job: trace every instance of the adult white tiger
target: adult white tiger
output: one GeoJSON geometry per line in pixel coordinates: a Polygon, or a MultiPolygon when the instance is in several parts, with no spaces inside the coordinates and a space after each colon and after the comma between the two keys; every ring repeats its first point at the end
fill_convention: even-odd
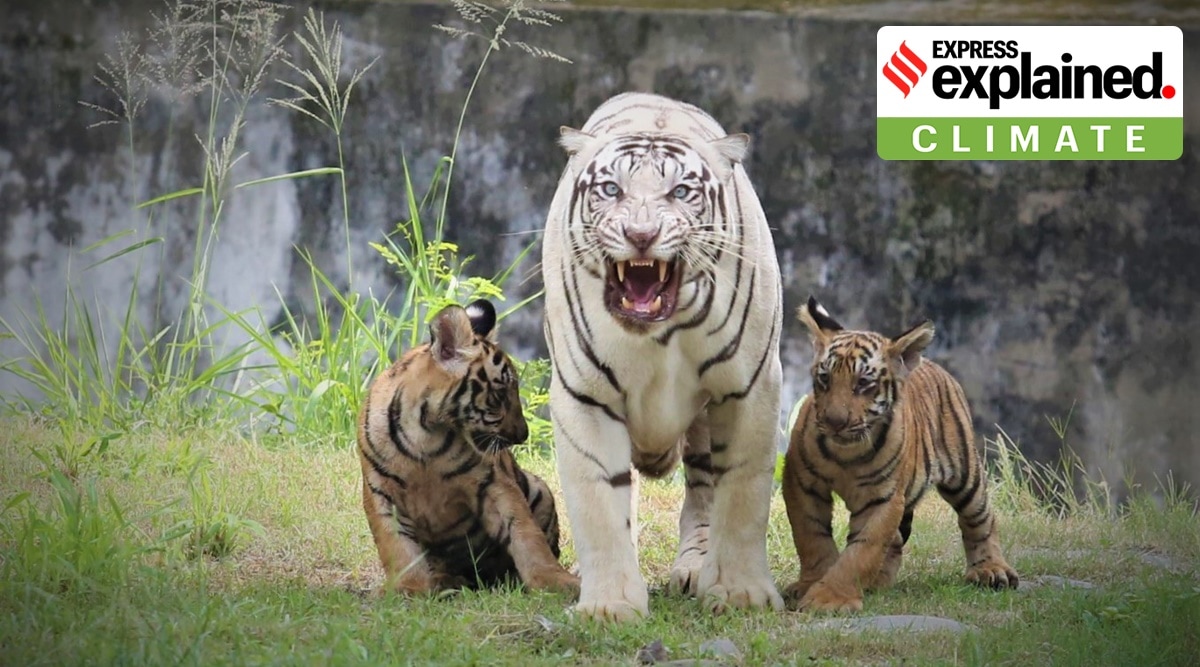
{"type": "Polygon", "coordinates": [[[583,583],[578,608],[582,615],[621,621],[648,614],[648,592],[637,561],[635,471],[658,477],[673,470],[682,456],[687,489],[680,519],[680,547],[670,575],[671,589],[700,597],[716,612],[727,606],[783,608],[766,562],[765,541],[780,400],[781,369],[778,350],[782,311],[781,287],[772,238],[758,199],[740,163],[750,138],[744,134],[728,135],[713,118],[697,107],[656,95],[628,93],[610,99],[595,110],[581,131],[563,127],[561,143],[571,156],[550,208],[544,239],[545,329],[554,368],[549,400],[560,476],[583,583]]]}

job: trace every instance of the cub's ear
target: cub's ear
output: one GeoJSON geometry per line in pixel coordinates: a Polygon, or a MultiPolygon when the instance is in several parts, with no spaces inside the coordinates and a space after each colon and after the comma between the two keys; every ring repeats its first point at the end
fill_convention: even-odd
{"type": "Polygon", "coordinates": [[[899,335],[893,338],[889,347],[889,356],[900,361],[903,367],[902,373],[910,372],[920,363],[921,353],[934,340],[935,328],[931,321],[925,320],[899,335]]]}
{"type": "Polygon", "coordinates": [[[431,324],[431,350],[436,361],[448,369],[453,370],[462,362],[466,351],[474,342],[476,336],[470,317],[465,309],[456,305],[450,305],[441,310],[434,318],[431,324]]]}
{"type": "Polygon", "coordinates": [[[746,156],[751,138],[747,133],[736,133],[715,140],[709,143],[719,155],[728,161],[731,165],[741,163],[746,156]]]}
{"type": "Polygon", "coordinates": [[[589,144],[595,140],[594,136],[585,132],[565,126],[560,126],[560,137],[558,142],[566,151],[572,157],[587,148],[589,144]]]}
{"type": "Polygon", "coordinates": [[[479,299],[469,304],[466,308],[466,313],[470,321],[472,329],[476,335],[487,338],[494,341],[495,327],[497,320],[497,315],[493,305],[487,299],[479,299]]]}
{"type": "Polygon", "coordinates": [[[828,312],[814,297],[810,295],[806,304],[798,309],[798,318],[808,329],[814,344],[818,347],[827,341],[834,332],[843,330],[843,326],[830,316],[828,312]]]}

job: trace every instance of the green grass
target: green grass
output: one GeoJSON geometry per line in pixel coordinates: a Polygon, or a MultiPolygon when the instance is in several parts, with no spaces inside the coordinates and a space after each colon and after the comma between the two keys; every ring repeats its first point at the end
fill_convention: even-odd
{"type": "MultiPolygon", "coordinates": [[[[713,617],[692,600],[652,594],[650,619],[616,628],[576,618],[566,597],[513,589],[459,593],[432,600],[375,596],[381,573],[360,502],[359,467],[348,440],[338,448],[255,442],[229,427],[143,429],[73,463],[69,473],[54,452],[62,437],[57,428],[31,416],[9,416],[0,423],[13,442],[0,453],[0,506],[10,505],[0,521],[0,652],[8,664],[425,664],[631,664],[639,647],[660,639],[676,659],[698,657],[701,642],[727,637],[740,649],[740,664],[977,664],[1184,665],[1200,654],[1200,520],[1187,502],[1157,503],[1142,497],[1116,516],[1086,506],[1062,517],[1041,510],[1019,489],[1003,488],[1002,544],[1024,579],[1051,574],[1091,582],[1095,590],[1040,588],[1016,592],[981,592],[961,582],[962,556],[950,510],[934,500],[922,505],[896,587],[867,597],[864,614],[926,614],[947,617],[977,628],[962,636],[905,632],[852,635],[805,627],[819,617],[793,612],[735,612],[713,617]],[[1174,570],[1143,561],[1145,552],[1164,558],[1174,570]]],[[[655,591],[663,587],[672,558],[682,485],[676,481],[644,483],[641,510],[643,571],[655,591]]],[[[780,586],[792,581],[798,567],[778,492],[774,497],[768,541],[770,566],[780,586]]],[[[548,480],[561,499],[551,458],[525,449],[523,463],[548,480]]],[[[575,560],[566,525],[564,563],[575,560]]],[[[844,539],[844,510],[834,524],[844,539]]]]}

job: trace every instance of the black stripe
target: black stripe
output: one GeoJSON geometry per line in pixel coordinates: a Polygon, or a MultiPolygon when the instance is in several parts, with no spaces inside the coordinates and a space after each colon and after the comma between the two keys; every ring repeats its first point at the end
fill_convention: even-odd
{"type": "MultiPolygon", "coordinates": [[[[656,339],[659,344],[666,345],[674,334],[680,330],[693,328],[703,323],[707,318],[710,312],[713,302],[716,290],[715,286],[710,283],[704,283],[707,293],[706,300],[698,313],[688,320],[679,324],[674,325],[656,339]]],[[[699,290],[700,286],[696,288],[699,290]]]]}
{"type": "Polygon", "coordinates": [[[745,306],[741,315],[737,332],[732,340],[724,346],[720,352],[704,361],[699,368],[698,374],[702,376],[708,369],[717,364],[726,361],[735,356],[740,345],[745,329],[749,310],[754,301],[754,286],[756,281],[757,271],[754,271],[751,275],[745,306]]]}
{"type": "Polygon", "coordinates": [[[685,466],[698,470],[702,472],[711,474],[714,470],[712,459],[709,453],[696,453],[685,455],[682,460],[685,466]]]}
{"type": "Polygon", "coordinates": [[[399,423],[400,415],[400,397],[403,387],[398,387],[395,392],[387,410],[388,427],[389,437],[396,450],[403,456],[410,459],[419,461],[421,457],[415,453],[407,446],[403,428],[399,423]]]}
{"type": "Polygon", "coordinates": [[[905,511],[900,524],[899,529],[901,536],[902,545],[906,544],[911,534],[913,515],[912,511],[905,511]]]}
{"type": "MultiPolygon", "coordinates": [[[[743,260],[740,253],[736,257],[735,270],[735,282],[731,291],[731,302],[739,294],[739,290],[742,273],[743,260]]],[[[715,334],[724,328],[728,322],[734,310],[733,303],[731,303],[722,320],[717,326],[707,332],[710,335],[715,334]]],[[[747,292],[747,300],[748,304],[753,300],[755,296],[752,291],[756,272],[751,274],[751,284],[750,291],[747,292]]]]}
{"type": "Polygon", "coordinates": [[[858,509],[851,513],[853,514],[859,514],[878,506],[887,503],[893,496],[893,494],[886,495],[870,499],[858,509]]]}
{"type": "Polygon", "coordinates": [[[374,472],[380,476],[393,482],[402,489],[406,489],[407,485],[406,481],[386,469],[382,462],[375,459],[373,455],[364,450],[360,450],[374,472]]]}
{"type": "MultiPolygon", "coordinates": [[[[578,319],[570,293],[567,293],[568,308],[571,319],[572,325],[578,335],[577,339],[584,354],[590,363],[603,373],[610,385],[619,393],[623,395],[624,392],[613,370],[597,356],[589,341],[592,336],[590,327],[580,306],[578,319]],[[580,330],[580,323],[582,319],[584,330],[580,330]]],[[[573,269],[571,273],[575,296],[579,298],[579,291],[577,277],[573,269]]]]}
{"type": "Polygon", "coordinates": [[[431,454],[431,458],[437,458],[442,456],[449,452],[450,448],[457,442],[456,433],[453,431],[448,431],[444,440],[441,446],[431,454]]]}
{"type": "Polygon", "coordinates": [[[901,443],[891,457],[883,464],[869,472],[858,475],[856,478],[859,483],[865,486],[871,486],[879,483],[885,480],[893,474],[898,466],[902,455],[904,451],[903,443],[901,443]]]}
{"type": "Polygon", "coordinates": [[[958,496],[952,504],[955,511],[960,514],[975,498],[981,486],[977,478],[974,483],[966,490],[964,495],[958,496]]]}
{"type": "Polygon", "coordinates": [[[614,488],[622,486],[631,486],[634,481],[634,475],[629,470],[625,470],[624,473],[619,473],[607,477],[606,481],[614,488]]]}
{"type": "Polygon", "coordinates": [[[624,424],[624,419],[619,416],[609,407],[591,396],[578,391],[569,386],[563,377],[559,367],[555,364],[555,371],[561,384],[571,397],[582,404],[600,408],[606,415],[615,421],[624,424]]]}
{"type": "Polygon", "coordinates": [[[773,322],[771,331],[768,338],[768,344],[765,348],[757,367],[750,380],[743,390],[724,395],[720,400],[714,401],[714,405],[719,405],[730,399],[740,400],[746,397],[755,385],[763,367],[773,347],[773,343],[777,343],[774,338],[776,329],[775,320],[778,319],[773,316],[773,322]]]}
{"type": "Polygon", "coordinates": [[[442,474],[442,479],[447,481],[471,471],[478,466],[481,461],[479,457],[472,452],[471,455],[467,456],[463,462],[450,471],[446,472],[442,474]]]}
{"type": "Polygon", "coordinates": [[[602,462],[593,454],[587,450],[579,446],[565,429],[560,428],[559,431],[569,446],[570,446],[602,470],[607,478],[607,470],[602,462]]]}

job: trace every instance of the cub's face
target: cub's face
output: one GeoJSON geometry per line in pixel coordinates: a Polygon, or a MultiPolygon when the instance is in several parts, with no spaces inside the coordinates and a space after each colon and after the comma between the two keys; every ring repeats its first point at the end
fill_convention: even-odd
{"type": "Polygon", "coordinates": [[[889,338],[874,332],[846,330],[811,296],[808,303],[798,311],[799,320],[808,328],[814,347],[814,359],[811,371],[813,388],[812,399],[818,432],[840,443],[853,444],[869,439],[876,428],[890,419],[907,374],[920,363],[922,350],[933,340],[933,325],[926,321],[893,338],[889,338]]]}
{"type": "Polygon", "coordinates": [[[578,171],[572,208],[571,258],[604,280],[603,302],[617,320],[628,323],[648,323],[666,320],[677,310],[680,284],[712,270],[731,234],[718,210],[727,205],[722,194],[723,185],[746,149],[746,135],[734,135],[696,146],[679,136],[652,134],[635,134],[600,139],[572,130],[564,135],[563,143],[572,153],[583,151],[590,156],[578,171]]]}
{"type": "Polygon", "coordinates": [[[497,450],[525,442],[528,436],[528,429],[520,399],[517,374],[509,357],[495,345],[481,340],[482,349],[479,361],[451,397],[456,399],[453,409],[453,418],[459,429],[474,446],[481,451],[497,450]]]}
{"type": "Polygon", "coordinates": [[[841,332],[831,337],[816,354],[812,368],[813,401],[819,432],[840,441],[857,442],[867,438],[875,426],[887,420],[892,411],[896,382],[884,354],[886,339],[877,334],[866,332],[841,332]]]}
{"type": "Polygon", "coordinates": [[[428,379],[437,381],[422,405],[421,422],[453,428],[481,452],[494,451],[525,442],[528,436],[528,428],[523,413],[516,370],[508,356],[492,339],[496,317],[490,302],[479,300],[464,308],[451,305],[436,315],[431,326],[432,340],[427,349],[430,363],[426,371],[428,379]]]}

